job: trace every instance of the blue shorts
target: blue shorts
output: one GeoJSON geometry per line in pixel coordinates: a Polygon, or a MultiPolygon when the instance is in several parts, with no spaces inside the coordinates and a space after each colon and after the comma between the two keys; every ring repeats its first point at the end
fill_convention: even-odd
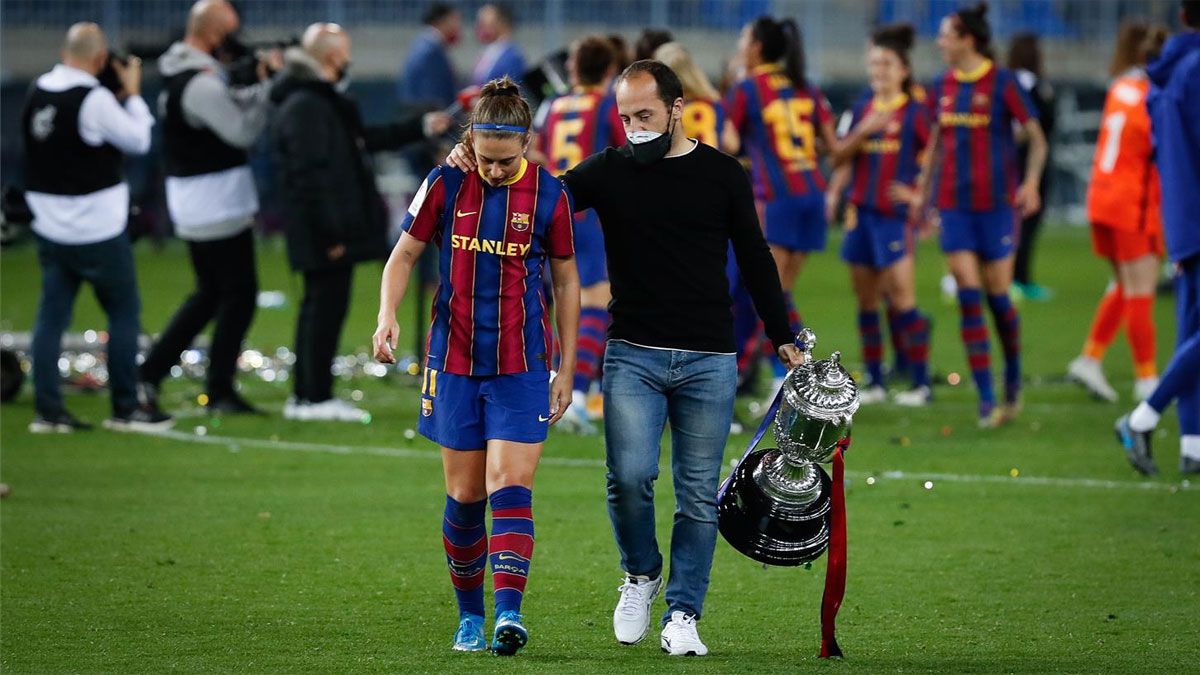
{"type": "Polygon", "coordinates": [[[581,287],[585,288],[608,281],[607,265],[603,234],[599,220],[594,209],[574,215],[574,240],[577,265],[581,287]]]}
{"type": "Polygon", "coordinates": [[[793,251],[809,252],[825,250],[827,231],[824,196],[821,192],[807,195],[781,197],[766,203],[764,216],[766,239],[768,243],[793,251]]]}
{"type": "Polygon", "coordinates": [[[488,440],[501,440],[525,443],[541,443],[547,439],[549,413],[549,373],[544,371],[492,376],[468,376],[452,374],[425,368],[418,431],[425,437],[443,447],[465,451],[485,449],[488,440]]]}
{"type": "Polygon", "coordinates": [[[911,241],[904,217],[885,215],[875,210],[859,208],[857,212],[857,225],[846,233],[841,250],[842,259],[848,263],[882,269],[889,267],[911,251],[911,241]]]}
{"type": "Polygon", "coordinates": [[[1007,257],[1013,252],[1015,244],[1015,213],[1009,206],[987,211],[976,211],[944,209],[940,211],[941,229],[941,247],[944,253],[968,251],[978,254],[986,263],[1007,257]]]}

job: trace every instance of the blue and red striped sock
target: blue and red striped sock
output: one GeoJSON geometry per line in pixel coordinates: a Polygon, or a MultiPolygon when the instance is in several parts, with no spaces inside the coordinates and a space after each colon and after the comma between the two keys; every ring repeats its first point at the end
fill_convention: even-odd
{"type": "MultiPolygon", "coordinates": [[[[795,306],[792,292],[784,290],[784,296],[788,313],[789,326],[793,336],[797,335],[804,327],[803,321],[795,306]]],[[[789,371],[772,353],[772,362],[773,372],[776,377],[783,377],[787,375],[789,371]]],[[[766,351],[771,351],[770,342],[767,341],[766,351]]]]}
{"type": "Polygon", "coordinates": [[[902,318],[906,313],[898,312],[889,304],[886,311],[891,345],[893,349],[893,377],[900,377],[907,373],[910,367],[909,350],[902,318]]]}
{"type": "Polygon", "coordinates": [[[1013,403],[1018,400],[1021,387],[1020,330],[1020,320],[1016,309],[1007,293],[995,295],[988,295],[988,303],[995,321],[1002,345],[1005,358],[1004,380],[1005,384],[1005,402],[1013,403]]]}
{"type": "Polygon", "coordinates": [[[605,308],[583,307],[580,313],[579,335],[577,346],[577,360],[573,383],[573,390],[587,392],[592,382],[596,379],[605,348],[607,330],[609,322],[609,313],[605,308]]]}
{"type": "Polygon", "coordinates": [[[870,386],[883,386],[882,359],[882,338],[880,330],[880,318],[877,310],[859,310],[857,317],[857,323],[861,341],[863,358],[868,375],[870,386]]]}
{"type": "Polygon", "coordinates": [[[961,334],[974,380],[980,396],[979,411],[980,416],[984,417],[990,414],[995,405],[995,398],[991,376],[990,363],[990,348],[987,324],[983,316],[982,303],[982,291],[978,288],[959,288],[958,293],[961,316],[961,334]]]}
{"type": "Polygon", "coordinates": [[[450,574],[460,613],[467,613],[484,616],[483,588],[488,542],[485,521],[486,500],[472,503],[461,503],[447,495],[443,523],[443,542],[450,574]]]}
{"type": "Polygon", "coordinates": [[[535,537],[531,505],[532,494],[530,489],[522,486],[508,486],[491,493],[490,498],[492,512],[491,563],[495,600],[495,609],[497,617],[508,610],[519,612],[526,585],[535,537]]]}
{"type": "Polygon", "coordinates": [[[928,375],[929,325],[928,319],[915,307],[897,314],[893,327],[893,334],[898,333],[902,335],[905,346],[909,374],[914,387],[928,386],[930,384],[928,375]]]}

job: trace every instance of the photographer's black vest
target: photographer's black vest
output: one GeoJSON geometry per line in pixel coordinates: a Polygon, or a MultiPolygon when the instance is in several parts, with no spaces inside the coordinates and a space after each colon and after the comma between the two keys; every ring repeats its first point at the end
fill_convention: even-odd
{"type": "Polygon", "coordinates": [[[117,185],[122,181],[122,153],[109,143],[94,146],[85,142],[79,132],[79,115],[83,101],[92,90],[93,86],[78,86],[62,91],[53,92],[40,89],[35,84],[27,95],[21,122],[25,153],[25,182],[27,191],[59,195],[85,195],[117,185]]]}
{"type": "Polygon", "coordinates": [[[167,176],[184,177],[213,173],[248,164],[248,154],[245,150],[229,145],[208,128],[195,128],[187,123],[182,106],[183,93],[188,83],[202,71],[198,69],[190,69],[165,78],[163,95],[165,99],[163,126],[163,136],[166,171],[167,176]]]}

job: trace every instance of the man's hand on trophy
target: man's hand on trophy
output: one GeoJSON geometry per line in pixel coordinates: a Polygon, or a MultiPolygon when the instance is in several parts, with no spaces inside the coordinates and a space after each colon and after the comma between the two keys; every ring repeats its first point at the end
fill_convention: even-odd
{"type": "Polygon", "coordinates": [[[804,354],[795,344],[786,344],[778,349],[778,355],[781,363],[790,369],[798,367],[804,363],[804,354]]]}

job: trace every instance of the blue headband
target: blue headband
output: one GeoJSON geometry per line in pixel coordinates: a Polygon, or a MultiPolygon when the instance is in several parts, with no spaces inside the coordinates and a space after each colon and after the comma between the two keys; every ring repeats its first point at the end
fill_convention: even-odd
{"type": "Polygon", "coordinates": [[[497,131],[502,131],[520,133],[527,133],[529,128],[513,125],[509,125],[485,123],[473,123],[472,128],[476,130],[497,131]]]}

